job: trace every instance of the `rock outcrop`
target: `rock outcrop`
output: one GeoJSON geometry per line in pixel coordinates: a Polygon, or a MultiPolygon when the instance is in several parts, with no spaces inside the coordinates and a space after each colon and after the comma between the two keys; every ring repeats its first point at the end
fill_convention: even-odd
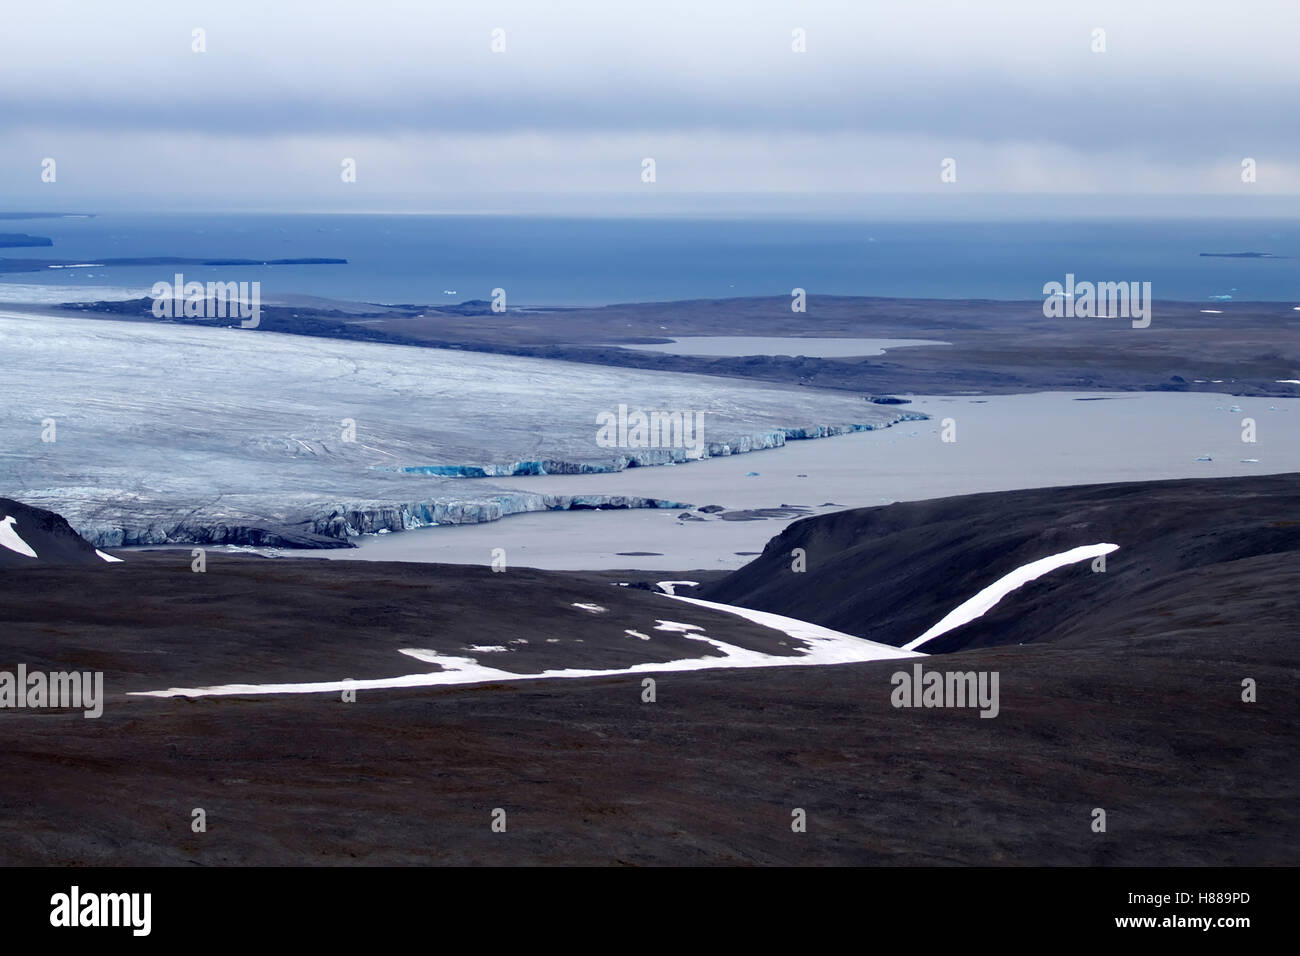
{"type": "Polygon", "coordinates": [[[113,561],[112,557],[104,558],[93,545],[78,534],[62,516],[51,511],[27,505],[9,498],[0,497],[0,570],[55,564],[81,564],[102,566],[113,561]]]}

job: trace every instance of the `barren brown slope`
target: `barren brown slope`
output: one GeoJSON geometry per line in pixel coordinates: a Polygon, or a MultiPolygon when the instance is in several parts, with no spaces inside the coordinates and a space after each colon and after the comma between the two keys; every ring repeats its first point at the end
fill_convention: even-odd
{"type": "MultiPolygon", "coordinates": [[[[922,649],[931,654],[978,646],[1103,637],[1118,623],[1140,621],[1153,593],[1201,592],[1207,579],[1193,577],[1193,572],[1212,572],[1217,586],[1255,586],[1245,558],[1275,559],[1272,572],[1291,582],[1294,595],[1280,598],[1300,620],[1300,475],[1287,474],[1257,477],[1120,483],[961,496],[845,511],[798,520],[769,542],[762,555],[731,575],[700,588],[702,598],[779,613],[899,647],[921,635],[947,613],[1005,575],[1030,562],[1085,545],[1113,542],[1121,547],[1106,557],[1104,574],[1087,561],[1055,570],[1009,594],[984,616],[927,643],[922,649]],[[806,555],[806,572],[794,571],[796,548],[806,555]]],[[[1219,609],[1225,625],[1255,631],[1252,601],[1229,600],[1219,609]]]]}
{"type": "Polygon", "coordinates": [[[922,864],[1295,865],[1300,859],[1297,753],[1296,571],[1292,550],[1196,564],[1081,615],[1082,598],[1056,619],[1060,640],[976,649],[924,659],[924,667],[999,673],[1001,710],[992,720],[971,709],[897,709],[891,705],[893,663],[659,674],[655,703],[644,702],[641,676],[358,693],[355,704],[331,694],[162,700],[121,696],[152,679],[214,674],[266,680],[381,671],[396,646],[427,646],[435,629],[461,628],[491,642],[518,633],[595,641],[611,623],[568,606],[593,590],[608,595],[609,613],[715,621],[707,611],[581,575],[491,572],[430,566],[245,559],[195,575],[175,556],[137,556],[129,577],[68,567],[0,574],[5,657],[31,666],[103,667],[112,691],[102,719],[32,709],[0,711],[7,740],[0,771],[0,861],[8,864],[565,863],[626,864],[922,864]],[[495,807],[509,814],[505,834],[490,829],[495,807]],[[807,833],[792,832],[791,812],[807,811],[807,833]],[[208,831],[191,830],[193,809],[206,810],[208,831]],[[1092,832],[1093,810],[1107,812],[1107,832],[1092,832]],[[1241,700],[1246,678],[1257,683],[1257,701],[1241,700]]]}

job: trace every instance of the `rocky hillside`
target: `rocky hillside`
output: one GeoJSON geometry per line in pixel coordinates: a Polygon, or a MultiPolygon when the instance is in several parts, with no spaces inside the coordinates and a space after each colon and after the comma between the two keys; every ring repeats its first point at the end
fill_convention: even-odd
{"type": "Polygon", "coordinates": [[[40,564],[79,564],[102,565],[107,561],[111,563],[116,559],[105,556],[75,532],[64,518],[54,512],[29,506],[8,498],[0,497],[0,571],[17,567],[28,567],[40,564]]]}
{"type": "Polygon", "coordinates": [[[920,646],[928,654],[985,646],[1087,638],[1108,627],[1156,633],[1180,615],[1199,612],[1247,634],[1262,625],[1261,611],[1252,599],[1261,576],[1285,578],[1300,586],[1300,476],[1290,474],[1258,477],[1105,484],[954,497],[838,512],[797,521],[769,543],[761,556],[742,569],[699,590],[705,599],[779,613],[898,647],[911,642],[977,593],[1026,564],[1083,546],[1110,542],[1119,546],[1100,564],[1087,559],[1053,570],[1007,594],[985,614],[920,646]],[[796,572],[796,548],[804,551],[806,570],[796,572]]]}

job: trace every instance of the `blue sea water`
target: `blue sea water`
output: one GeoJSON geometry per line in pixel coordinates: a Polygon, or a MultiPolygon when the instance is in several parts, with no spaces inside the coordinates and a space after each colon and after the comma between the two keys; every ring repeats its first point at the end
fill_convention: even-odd
{"type": "MultiPolygon", "coordinates": [[[[271,258],[328,257],[349,259],[348,265],[183,268],[186,280],[261,281],[263,299],[287,292],[367,302],[431,304],[490,298],[494,287],[505,288],[510,305],[586,305],[639,301],[787,294],[797,286],[816,294],[957,298],[1042,299],[1042,285],[1073,272],[1079,281],[1150,281],[1154,298],[1207,301],[1227,295],[1236,300],[1300,301],[1300,225],[1292,220],[1021,222],[943,222],[529,218],[498,216],[190,214],[170,213],[4,221],[0,227],[53,238],[54,247],[2,250],[10,258],[71,259],[92,264],[102,258],[148,256],[271,258]],[[1201,258],[1199,252],[1267,252],[1284,259],[1201,258]]],[[[25,301],[97,298],[105,288],[145,295],[155,281],[171,280],[175,267],[93,267],[0,275],[0,300],[25,301]]]]}

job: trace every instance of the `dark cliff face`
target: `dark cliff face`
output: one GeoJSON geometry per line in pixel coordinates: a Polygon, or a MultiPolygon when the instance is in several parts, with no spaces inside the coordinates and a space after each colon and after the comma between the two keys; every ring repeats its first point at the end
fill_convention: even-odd
{"type": "Polygon", "coordinates": [[[772,540],[759,558],[725,578],[700,588],[700,597],[786,615],[899,647],[917,638],[948,613],[1003,576],[1028,563],[1081,546],[1112,542],[1120,547],[1106,557],[1103,571],[1087,560],[1054,570],[1010,593],[983,616],[930,641],[918,650],[936,654],[974,647],[1053,641],[1088,641],[1107,634],[1175,630],[1184,619],[1214,618],[1248,635],[1261,624],[1249,596],[1259,576],[1300,578],[1300,476],[1293,475],[1110,484],[974,495],[845,511],[797,521],[772,540]],[[806,572],[793,571],[796,548],[805,550],[806,572]]]}
{"type": "Polygon", "coordinates": [[[54,564],[83,564],[107,567],[108,563],[97,554],[95,548],[76,533],[62,516],[47,510],[29,506],[11,499],[0,497],[0,521],[5,521],[10,529],[37,554],[35,558],[6,547],[0,547],[0,571],[11,569],[54,564]]]}

